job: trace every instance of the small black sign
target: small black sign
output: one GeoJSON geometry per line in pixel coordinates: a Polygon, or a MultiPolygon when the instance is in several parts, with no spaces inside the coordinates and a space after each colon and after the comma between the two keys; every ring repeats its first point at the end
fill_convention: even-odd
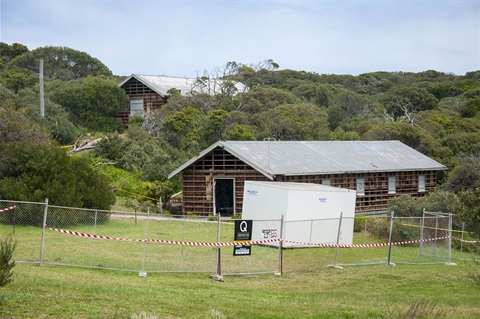
{"type": "Polygon", "coordinates": [[[251,220],[235,220],[235,229],[234,240],[239,241],[244,241],[251,240],[252,236],[252,231],[253,221],[251,220]]]}
{"type": "Polygon", "coordinates": [[[244,256],[251,255],[251,245],[234,245],[233,255],[236,256],[244,256]]]}

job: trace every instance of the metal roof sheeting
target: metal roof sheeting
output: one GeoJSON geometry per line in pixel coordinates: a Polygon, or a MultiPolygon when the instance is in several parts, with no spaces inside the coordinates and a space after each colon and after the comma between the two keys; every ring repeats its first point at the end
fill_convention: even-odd
{"type": "MultiPolygon", "coordinates": [[[[122,86],[132,78],[136,79],[157,93],[162,96],[165,96],[170,89],[174,88],[180,91],[181,95],[186,96],[191,96],[192,92],[199,93],[203,93],[212,95],[221,93],[221,80],[206,80],[202,86],[199,82],[198,83],[196,78],[187,78],[151,75],[133,74],[118,85],[122,86]]],[[[245,91],[245,86],[240,83],[236,83],[235,86],[239,92],[245,91]]]]}
{"type": "Polygon", "coordinates": [[[220,147],[251,166],[269,178],[273,180],[275,175],[293,176],[298,175],[315,175],[374,172],[413,171],[446,170],[445,166],[399,141],[219,141],[208,148],[170,174],[169,179],[217,147],[220,147]]]}

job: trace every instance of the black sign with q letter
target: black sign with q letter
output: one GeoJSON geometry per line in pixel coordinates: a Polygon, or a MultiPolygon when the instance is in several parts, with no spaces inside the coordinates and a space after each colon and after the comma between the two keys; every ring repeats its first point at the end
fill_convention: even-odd
{"type": "Polygon", "coordinates": [[[246,241],[251,240],[252,236],[252,229],[253,221],[251,220],[235,220],[235,229],[234,240],[237,241],[246,241]]]}

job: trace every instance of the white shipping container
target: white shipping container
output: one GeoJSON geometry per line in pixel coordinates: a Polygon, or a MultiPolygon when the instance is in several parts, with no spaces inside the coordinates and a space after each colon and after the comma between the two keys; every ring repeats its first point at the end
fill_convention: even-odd
{"type": "MultiPolygon", "coordinates": [[[[318,184],[305,183],[273,182],[245,181],[242,215],[242,219],[253,220],[252,240],[274,239],[282,237],[285,241],[283,247],[308,247],[310,243],[317,244],[336,244],[339,227],[340,217],[342,213],[339,242],[341,244],[352,244],[355,209],[356,191],[318,184]],[[283,229],[281,229],[281,217],[283,216],[283,229]]],[[[278,242],[270,245],[278,246],[278,242]]]]}

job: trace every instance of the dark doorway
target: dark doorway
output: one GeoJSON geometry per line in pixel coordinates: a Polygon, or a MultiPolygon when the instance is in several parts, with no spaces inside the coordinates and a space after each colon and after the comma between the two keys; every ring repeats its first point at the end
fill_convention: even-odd
{"type": "Polygon", "coordinates": [[[214,179],[215,207],[215,213],[219,213],[223,216],[232,216],[234,213],[234,179],[214,179]]]}

